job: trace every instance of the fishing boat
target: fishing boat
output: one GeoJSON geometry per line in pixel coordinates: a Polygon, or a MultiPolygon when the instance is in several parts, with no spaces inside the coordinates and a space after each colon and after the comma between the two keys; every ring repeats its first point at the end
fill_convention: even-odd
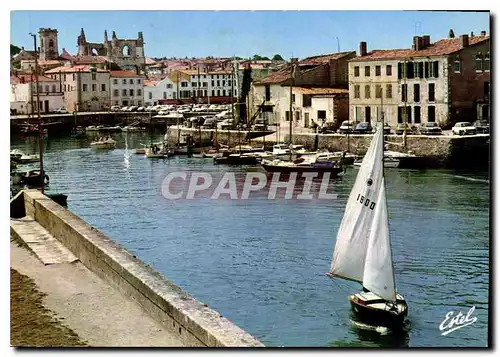
{"type": "Polygon", "coordinates": [[[279,159],[269,160],[264,158],[261,162],[261,166],[267,173],[278,172],[286,174],[308,172],[315,172],[321,175],[328,172],[335,177],[345,171],[345,166],[340,162],[336,160],[322,160],[322,155],[313,155],[315,156],[301,157],[291,161],[284,161],[279,159]]]}
{"type": "Polygon", "coordinates": [[[384,143],[383,122],[380,121],[374,136],[360,168],[346,205],[345,212],[338,231],[330,271],[325,274],[331,278],[339,278],[359,282],[362,286],[362,291],[348,297],[354,314],[361,322],[374,326],[383,326],[391,328],[398,328],[402,326],[408,313],[408,306],[403,296],[397,293],[394,272],[390,239],[384,172],[384,143]]]}
{"type": "Polygon", "coordinates": [[[97,141],[95,141],[90,144],[93,149],[114,149],[116,146],[116,141],[109,137],[103,138],[104,137],[100,137],[97,141]]]}
{"type": "Polygon", "coordinates": [[[30,163],[39,162],[40,158],[41,157],[37,154],[26,154],[20,150],[18,149],[13,149],[15,150],[11,150],[10,155],[11,160],[19,164],[23,164],[30,163]]]}

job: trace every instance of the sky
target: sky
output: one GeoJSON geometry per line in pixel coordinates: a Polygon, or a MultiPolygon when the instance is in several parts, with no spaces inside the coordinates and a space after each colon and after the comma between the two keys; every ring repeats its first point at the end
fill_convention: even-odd
{"type": "Polygon", "coordinates": [[[37,32],[40,27],[57,28],[60,53],[64,47],[70,54],[77,54],[77,37],[83,27],[87,41],[103,43],[105,29],[110,39],[113,29],[119,38],[135,39],[139,31],[143,31],[146,57],[228,57],[232,56],[249,57],[257,54],[270,57],[277,53],[286,59],[293,57],[301,58],[340,51],[358,51],[360,41],[366,41],[368,49],[410,48],[415,35],[431,35],[431,41],[448,37],[449,30],[453,29],[456,36],[473,32],[478,35],[484,30],[490,33],[490,16],[489,12],[385,11],[174,11],[11,11],[11,43],[32,50],[33,42],[30,32],[37,32]]]}

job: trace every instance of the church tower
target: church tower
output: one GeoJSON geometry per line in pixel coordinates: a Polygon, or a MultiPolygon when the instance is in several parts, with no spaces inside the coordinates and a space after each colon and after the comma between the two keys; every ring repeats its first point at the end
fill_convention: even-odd
{"type": "Polygon", "coordinates": [[[84,30],[85,29],[81,28],[81,32],[80,37],[79,35],[77,39],[78,51],[78,56],[83,56],[88,55],[87,50],[87,43],[85,35],[84,30]]]}
{"type": "Polygon", "coordinates": [[[40,48],[40,52],[39,56],[40,60],[52,60],[57,59],[59,55],[58,50],[58,32],[56,29],[46,28],[39,28],[40,48]]]}

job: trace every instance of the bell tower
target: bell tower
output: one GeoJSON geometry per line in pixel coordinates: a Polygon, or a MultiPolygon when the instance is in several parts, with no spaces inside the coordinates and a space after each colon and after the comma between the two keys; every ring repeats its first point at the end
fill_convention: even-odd
{"type": "Polygon", "coordinates": [[[46,28],[39,28],[40,48],[40,60],[50,60],[57,59],[59,55],[58,50],[58,32],[56,29],[46,28]]]}

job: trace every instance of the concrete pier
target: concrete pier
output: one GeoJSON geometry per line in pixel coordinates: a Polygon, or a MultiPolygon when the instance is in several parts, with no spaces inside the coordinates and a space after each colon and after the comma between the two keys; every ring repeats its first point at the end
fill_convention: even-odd
{"type": "MultiPolygon", "coordinates": [[[[42,265],[57,266],[74,264],[74,257],[91,272],[100,278],[117,292],[139,306],[144,313],[157,324],[161,325],[162,333],[167,334],[171,345],[193,347],[264,347],[262,343],[209,307],[186,293],[172,282],[167,280],[121,246],[68,210],[54,202],[37,190],[24,190],[11,200],[11,235],[19,240],[39,258],[42,265]],[[36,230],[35,234],[45,237],[34,241],[30,231],[36,230]],[[54,259],[59,253],[63,254],[61,261],[54,259]]],[[[92,316],[94,320],[113,325],[116,316],[109,314],[92,316]]],[[[136,329],[136,324],[143,326],[143,321],[130,320],[127,325],[129,329],[136,329]]],[[[96,305],[101,301],[94,301],[96,305]]]]}

